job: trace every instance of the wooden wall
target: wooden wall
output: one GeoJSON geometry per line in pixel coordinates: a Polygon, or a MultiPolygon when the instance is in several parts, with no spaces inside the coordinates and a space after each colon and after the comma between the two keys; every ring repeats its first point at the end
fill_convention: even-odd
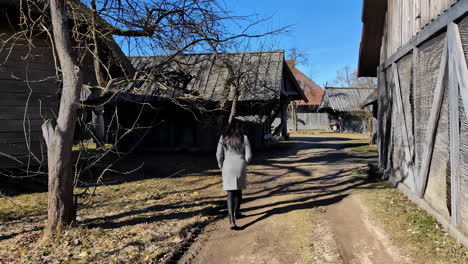
{"type": "Polygon", "coordinates": [[[382,69],[379,73],[379,106],[378,110],[379,126],[379,167],[386,172],[386,176],[416,202],[434,216],[461,242],[468,246],[468,92],[468,68],[465,61],[468,56],[468,15],[455,20],[459,24],[449,23],[446,32],[439,32],[398,60],[388,68],[382,69]]]}
{"type": "Polygon", "coordinates": [[[382,62],[396,52],[399,48],[408,43],[410,39],[423,29],[441,14],[460,0],[388,0],[388,7],[386,17],[386,24],[384,30],[384,34],[381,49],[381,54],[380,58],[382,62]]]}
{"type": "Polygon", "coordinates": [[[45,150],[41,134],[41,125],[44,119],[51,118],[58,107],[58,87],[56,79],[55,65],[49,44],[45,39],[38,38],[32,45],[28,43],[22,38],[8,39],[13,33],[6,27],[0,27],[0,43],[5,45],[0,52],[0,168],[21,165],[7,156],[23,157],[26,163],[29,157],[31,161],[43,160],[42,154],[45,150]],[[28,155],[30,149],[35,154],[38,160],[28,155]]]}

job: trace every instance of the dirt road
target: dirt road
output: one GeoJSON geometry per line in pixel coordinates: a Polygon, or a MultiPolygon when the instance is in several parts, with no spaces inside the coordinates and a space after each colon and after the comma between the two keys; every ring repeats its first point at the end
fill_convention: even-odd
{"type": "Polygon", "coordinates": [[[238,221],[241,231],[230,231],[226,218],[212,224],[201,234],[181,259],[179,263],[270,263],[388,263],[403,263],[408,262],[386,237],[385,233],[369,223],[367,211],[355,193],[357,189],[364,188],[365,180],[355,176],[355,170],[366,167],[376,157],[355,155],[346,148],[363,145],[367,141],[350,137],[331,137],[316,135],[314,136],[299,136],[292,139],[294,143],[292,148],[285,151],[286,155],[268,160],[265,165],[252,165],[249,180],[250,185],[244,196],[245,200],[242,206],[242,211],[247,217],[238,221]]]}

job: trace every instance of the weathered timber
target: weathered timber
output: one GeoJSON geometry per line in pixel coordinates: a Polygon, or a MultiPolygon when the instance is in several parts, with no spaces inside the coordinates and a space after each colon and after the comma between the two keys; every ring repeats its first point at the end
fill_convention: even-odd
{"type": "Polygon", "coordinates": [[[436,85],[430,116],[428,123],[428,127],[426,131],[426,143],[425,145],[421,163],[421,166],[418,179],[421,181],[418,185],[419,189],[416,193],[421,199],[423,197],[427,184],[428,175],[433,152],[434,150],[434,144],[435,138],[437,131],[437,127],[440,115],[443,100],[443,96],[445,91],[444,81],[445,71],[446,73],[448,43],[446,39],[444,46],[436,85]]]}
{"type": "Polygon", "coordinates": [[[397,64],[393,64],[392,68],[393,70],[393,76],[395,88],[395,92],[398,111],[400,112],[402,118],[400,118],[403,125],[402,130],[404,139],[403,139],[406,145],[404,149],[405,153],[406,159],[409,163],[409,168],[411,173],[410,177],[412,178],[413,184],[413,190],[416,191],[417,186],[414,175],[414,165],[413,167],[414,154],[413,143],[409,139],[409,134],[405,111],[403,103],[402,93],[401,89],[397,64]]]}
{"type": "MultiPolygon", "coordinates": [[[[382,63],[380,69],[384,70],[390,67],[394,63],[413,50],[414,48],[419,46],[437,33],[441,31],[446,28],[448,24],[455,21],[465,15],[468,11],[468,1],[464,0],[458,2],[431,23],[418,33],[415,37],[411,38],[409,42],[403,45],[398,51],[394,53],[382,63]]],[[[424,3],[421,1],[421,5],[424,3]]],[[[421,6],[422,10],[424,8],[421,6]]]]}

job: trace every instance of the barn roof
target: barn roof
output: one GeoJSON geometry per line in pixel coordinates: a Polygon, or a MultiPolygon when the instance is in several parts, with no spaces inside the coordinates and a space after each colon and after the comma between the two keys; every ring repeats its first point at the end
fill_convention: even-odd
{"type": "Polygon", "coordinates": [[[319,106],[323,96],[324,90],[316,83],[295,67],[295,61],[291,60],[286,60],[287,63],[309,102],[306,102],[302,100],[297,102],[298,106],[319,106]]]}
{"type": "Polygon", "coordinates": [[[364,108],[376,102],[377,102],[378,98],[378,90],[376,89],[366,98],[361,106],[361,108],[364,108]]]}
{"type": "Polygon", "coordinates": [[[284,61],[284,51],[278,51],[271,51],[236,53],[208,54],[189,54],[179,55],[173,58],[168,63],[168,57],[163,56],[143,57],[129,57],[132,64],[138,72],[137,81],[130,81],[120,84],[119,90],[133,94],[163,98],[175,98],[198,99],[212,101],[232,100],[234,96],[234,91],[232,83],[236,83],[240,90],[239,100],[242,101],[278,99],[283,94],[290,96],[295,100],[307,99],[284,61]],[[283,86],[282,80],[286,82],[283,86]]]}
{"type": "Polygon", "coordinates": [[[360,46],[359,58],[358,73],[358,77],[376,77],[377,73],[377,68],[380,62],[380,53],[385,22],[385,16],[387,9],[387,0],[363,0],[362,23],[363,23],[362,32],[362,36],[360,46]]]}
{"type": "Polygon", "coordinates": [[[319,110],[330,109],[336,112],[343,112],[364,111],[361,107],[365,100],[375,89],[373,88],[342,88],[326,87],[322,101],[319,107],[319,110]]]}

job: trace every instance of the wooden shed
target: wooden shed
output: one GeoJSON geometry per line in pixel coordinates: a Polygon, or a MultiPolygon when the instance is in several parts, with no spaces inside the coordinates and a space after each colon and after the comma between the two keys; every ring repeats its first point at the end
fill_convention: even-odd
{"type": "Polygon", "coordinates": [[[468,1],[446,0],[433,0],[429,1],[417,0],[365,0],[363,14],[363,32],[360,51],[359,72],[360,76],[378,77],[378,129],[379,165],[393,183],[397,184],[405,193],[435,217],[459,240],[468,246],[468,114],[468,71],[466,61],[468,50],[468,1]]]}
{"type": "MultiPolygon", "coordinates": [[[[46,159],[46,147],[42,137],[41,126],[45,120],[56,117],[58,110],[61,92],[60,85],[60,78],[49,37],[46,33],[35,32],[33,39],[26,39],[27,34],[18,34],[21,30],[19,16],[21,1],[11,0],[0,0],[0,7],[0,158],[0,168],[21,167],[26,167],[32,164],[42,164],[46,159]]],[[[101,38],[102,44],[102,59],[115,67],[109,70],[116,75],[122,74],[121,62],[128,67],[132,67],[111,37],[101,38]]],[[[82,54],[81,63],[84,85],[90,87],[96,84],[92,58],[90,54],[82,54]]],[[[80,20],[80,16],[88,16],[90,12],[85,5],[78,1],[73,1],[69,9],[70,23],[77,21],[84,24],[86,20],[80,20]]],[[[33,18],[42,15],[41,5],[44,5],[47,1],[37,0],[29,15],[33,18]]],[[[87,94],[83,90],[83,95],[87,94]]]]}
{"type": "Polygon", "coordinates": [[[322,100],[319,107],[319,112],[328,114],[329,122],[329,129],[334,130],[338,130],[342,132],[352,132],[359,133],[368,132],[372,121],[372,107],[361,108],[362,105],[368,97],[375,89],[371,88],[346,88],[326,87],[324,93],[322,100]]]}
{"type": "Polygon", "coordinates": [[[254,147],[264,146],[264,135],[272,133],[271,126],[276,116],[281,116],[283,121],[278,130],[285,132],[287,128],[287,106],[291,100],[307,100],[284,59],[284,51],[274,51],[213,54],[190,54],[180,55],[168,63],[165,57],[130,57],[130,61],[141,76],[140,81],[124,83],[115,88],[120,93],[116,97],[114,106],[119,113],[119,124],[108,123],[109,128],[119,127],[125,131],[132,130],[119,144],[119,150],[127,150],[137,145],[139,150],[148,151],[200,150],[206,151],[214,149],[231,110],[232,104],[236,104],[236,116],[245,122],[247,133],[254,147]],[[135,123],[137,113],[141,113],[141,118],[135,123]]]}
{"type": "Polygon", "coordinates": [[[309,102],[302,101],[304,100],[295,101],[295,108],[290,113],[291,126],[297,126],[297,130],[327,129],[329,124],[328,114],[317,112],[324,93],[324,89],[297,68],[294,60],[288,60],[287,63],[309,102]]]}

